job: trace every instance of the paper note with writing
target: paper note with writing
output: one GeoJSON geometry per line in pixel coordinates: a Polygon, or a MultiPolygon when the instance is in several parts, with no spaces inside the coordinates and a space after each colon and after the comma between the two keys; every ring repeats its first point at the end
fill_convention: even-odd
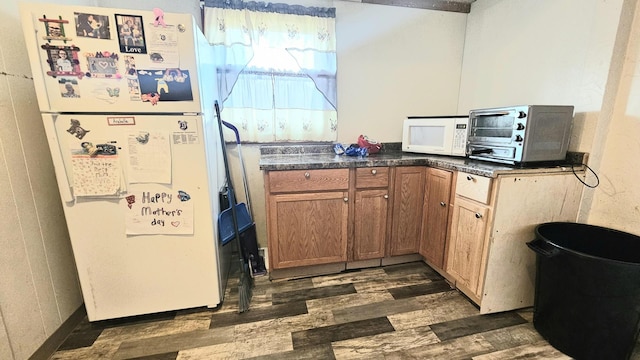
{"type": "Polygon", "coordinates": [[[126,234],[131,235],[156,234],[178,235],[187,234],[193,234],[194,215],[193,210],[193,202],[187,190],[175,190],[158,184],[137,184],[132,187],[122,202],[122,208],[125,213],[126,234]]]}
{"type": "Polygon", "coordinates": [[[73,192],[75,196],[94,196],[98,197],[105,196],[117,196],[121,190],[122,173],[119,160],[117,154],[107,155],[89,155],[85,149],[79,150],[72,150],[72,155],[71,159],[73,179],[73,192]]]}
{"type": "Polygon", "coordinates": [[[128,139],[129,161],[129,183],[155,183],[170,184],[172,179],[171,174],[172,165],[170,137],[168,133],[154,132],[140,132],[129,134],[128,139]]]}
{"type": "Polygon", "coordinates": [[[180,57],[178,49],[178,44],[177,40],[178,36],[178,31],[175,25],[168,25],[165,27],[149,27],[147,31],[147,38],[149,50],[148,52],[151,62],[150,69],[157,69],[178,68],[180,65],[180,57]]]}
{"type": "Polygon", "coordinates": [[[199,137],[197,132],[175,132],[171,135],[173,135],[173,144],[176,145],[185,145],[198,144],[199,142],[199,137]]]}

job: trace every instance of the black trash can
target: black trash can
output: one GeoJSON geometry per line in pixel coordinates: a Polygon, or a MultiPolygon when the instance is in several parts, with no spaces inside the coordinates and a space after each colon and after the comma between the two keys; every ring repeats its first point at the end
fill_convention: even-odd
{"type": "Polygon", "coordinates": [[[633,351],[638,334],[640,321],[640,237],[627,233],[603,227],[569,222],[554,222],[538,225],[535,230],[536,239],[526,244],[536,252],[537,263],[533,322],[536,329],[553,347],[576,359],[628,359],[633,351]]]}

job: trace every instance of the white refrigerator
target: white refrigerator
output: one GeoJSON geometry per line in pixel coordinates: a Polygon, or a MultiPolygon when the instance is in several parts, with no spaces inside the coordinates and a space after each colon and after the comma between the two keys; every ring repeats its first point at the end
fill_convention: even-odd
{"type": "Polygon", "coordinates": [[[220,142],[213,106],[217,95],[211,49],[190,14],[163,14],[159,8],[146,11],[93,7],[38,4],[21,5],[22,22],[39,105],[51,152],[88,318],[93,321],[196,307],[216,307],[222,302],[229,266],[229,249],[219,244],[217,226],[219,210],[218,191],[225,177],[219,152],[220,142]]]}

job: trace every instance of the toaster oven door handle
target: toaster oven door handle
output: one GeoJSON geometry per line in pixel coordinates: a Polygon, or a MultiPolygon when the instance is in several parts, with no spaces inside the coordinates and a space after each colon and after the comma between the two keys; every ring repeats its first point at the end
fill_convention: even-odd
{"type": "Polygon", "coordinates": [[[487,113],[473,114],[477,117],[489,117],[500,116],[504,116],[509,115],[509,112],[499,112],[497,113],[487,113]]]}
{"type": "Polygon", "coordinates": [[[485,154],[489,154],[493,152],[493,150],[488,148],[483,148],[485,149],[479,149],[471,150],[471,155],[485,154]]]}

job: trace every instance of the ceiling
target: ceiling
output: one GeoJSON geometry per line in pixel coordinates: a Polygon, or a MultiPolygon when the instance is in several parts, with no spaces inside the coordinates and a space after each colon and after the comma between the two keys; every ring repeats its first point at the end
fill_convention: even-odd
{"type": "Polygon", "coordinates": [[[471,8],[471,4],[477,0],[349,0],[352,1],[373,4],[407,7],[454,12],[469,13],[471,8]]]}

